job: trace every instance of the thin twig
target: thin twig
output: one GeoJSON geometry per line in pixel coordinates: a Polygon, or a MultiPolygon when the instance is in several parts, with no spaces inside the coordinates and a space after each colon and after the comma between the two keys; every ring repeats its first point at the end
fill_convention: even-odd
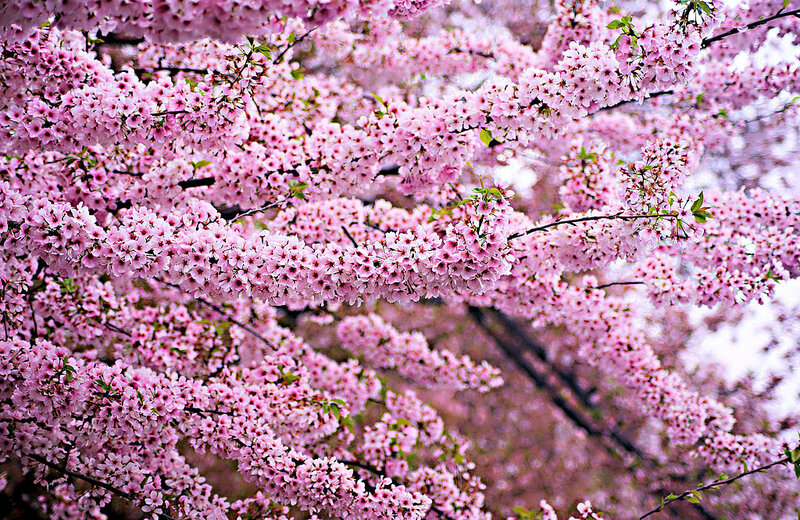
{"type": "Polygon", "coordinates": [[[215,182],[215,177],[204,177],[202,178],[196,178],[184,180],[178,182],[178,186],[183,189],[187,189],[195,187],[208,186],[212,186],[215,182]]]}
{"type": "Polygon", "coordinates": [[[171,110],[169,111],[165,111],[152,113],[151,115],[154,117],[159,117],[168,115],[172,115],[188,113],[190,111],[184,110],[171,110]]]}
{"type": "MultiPolygon", "coordinates": [[[[272,203],[267,203],[259,207],[244,211],[241,212],[229,219],[232,223],[242,218],[258,213],[262,212],[275,207],[277,207],[281,204],[278,202],[270,202],[272,203]]],[[[223,218],[227,218],[224,215],[223,218]]]]}
{"type": "Polygon", "coordinates": [[[350,233],[346,226],[342,225],[341,227],[347,237],[355,247],[358,247],[359,245],[352,235],[350,233]]]}
{"type": "Polygon", "coordinates": [[[788,457],[783,458],[768,464],[742,473],[733,477],[714,481],[708,484],[703,485],[692,490],[685,491],[674,498],[665,501],[655,509],[649,511],[638,518],[638,520],[641,520],[660,511],[665,507],[673,503],[684,499],[696,493],[704,490],[731,483],[744,477],[749,475],[767,470],[777,465],[783,464],[790,461],[788,457]]]}
{"type": "MultiPolygon", "coordinates": [[[[350,460],[339,460],[337,461],[345,465],[371,472],[377,476],[385,478],[390,478],[396,485],[395,479],[389,477],[383,472],[373,466],[358,461],[350,460]]],[[[450,516],[434,504],[432,504],[430,510],[435,513],[448,520],[455,520],[450,516]]]]}
{"type": "Polygon", "coordinates": [[[643,285],[646,283],[642,281],[619,281],[617,282],[613,282],[596,286],[590,288],[597,289],[602,289],[613,286],[624,285],[643,285]]]}
{"type": "MultiPolygon", "coordinates": [[[[244,324],[233,318],[221,307],[202,298],[191,296],[198,302],[212,309],[222,316],[226,318],[226,320],[241,328],[249,333],[274,350],[278,350],[278,348],[271,344],[267,339],[254,329],[245,324],[244,324]]],[[[185,292],[180,286],[166,281],[159,278],[154,278],[154,280],[162,284],[183,292],[185,292]]]]}
{"type": "Polygon", "coordinates": [[[298,44],[302,41],[314,31],[317,28],[315,27],[308,31],[300,37],[296,39],[283,50],[273,61],[273,65],[274,65],[280,62],[285,54],[292,48],[298,44]]]}
{"type": "Polygon", "coordinates": [[[727,31],[705,39],[701,42],[701,48],[706,48],[712,44],[727,37],[752,29],[778,19],[789,16],[793,16],[800,17],[800,9],[795,9],[790,11],[780,11],[774,15],[745,25],[741,27],[731,29],[727,31]]]}
{"type": "Polygon", "coordinates": [[[459,53],[464,53],[478,56],[489,59],[495,59],[495,55],[491,53],[484,52],[470,49],[464,49],[457,47],[449,50],[446,54],[459,53]]]}
{"type": "Polygon", "coordinates": [[[531,228],[523,232],[518,232],[510,235],[507,240],[511,240],[540,231],[545,231],[551,228],[566,224],[574,224],[591,221],[608,220],[614,220],[618,219],[624,221],[642,219],[659,218],[663,217],[670,218],[677,218],[678,215],[674,213],[658,214],[625,215],[621,213],[613,215],[608,215],[590,216],[571,219],[566,219],[560,220],[547,224],[531,228]]]}
{"type": "Polygon", "coordinates": [[[75,472],[51,462],[39,455],[33,454],[24,454],[25,457],[32,459],[50,468],[73,478],[76,478],[84,481],[90,484],[104,489],[126,499],[130,500],[134,499],[131,495],[111,485],[96,479],[92,477],[75,472]]]}

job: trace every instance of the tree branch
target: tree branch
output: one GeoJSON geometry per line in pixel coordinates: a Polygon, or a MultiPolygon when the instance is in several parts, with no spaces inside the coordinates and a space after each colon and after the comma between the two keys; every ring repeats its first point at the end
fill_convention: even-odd
{"type": "Polygon", "coordinates": [[[714,481],[708,484],[703,485],[692,490],[688,490],[673,498],[665,501],[657,507],[640,516],[637,520],[641,520],[660,511],[670,504],[680,501],[701,491],[723,485],[729,484],[746,476],[767,470],[777,465],[783,464],[790,461],[788,456],[768,464],[742,473],[733,477],[714,481]]]}
{"type": "Polygon", "coordinates": [[[210,186],[215,183],[215,177],[204,177],[202,178],[197,178],[189,179],[178,182],[178,186],[184,189],[195,188],[193,187],[210,186]]]}
{"type": "Polygon", "coordinates": [[[618,219],[623,221],[627,221],[640,219],[665,218],[678,218],[676,213],[658,214],[623,215],[621,211],[620,213],[613,215],[607,215],[591,216],[569,219],[563,219],[547,224],[531,228],[523,232],[519,232],[509,235],[508,240],[511,240],[540,231],[545,231],[554,227],[566,224],[574,224],[591,221],[610,220],[614,220],[618,219]]]}
{"type": "Polygon", "coordinates": [[[92,477],[68,470],[66,467],[60,466],[47,460],[47,459],[39,455],[33,454],[22,454],[26,457],[34,460],[54,470],[76,479],[82,480],[94,486],[99,487],[128,500],[134,499],[131,495],[111,485],[96,479],[92,477]]]}
{"type": "Polygon", "coordinates": [[[706,48],[716,42],[728,37],[760,26],[781,18],[791,16],[800,17],[800,9],[796,9],[789,11],[780,11],[774,15],[745,25],[741,27],[731,29],[727,31],[705,39],[701,42],[701,48],[706,48]]]}
{"type": "MultiPolygon", "coordinates": [[[[274,346],[268,340],[257,331],[251,327],[235,319],[226,313],[225,309],[213,303],[202,298],[189,295],[193,297],[195,301],[215,311],[231,323],[241,328],[255,337],[273,350],[279,350],[274,346]]],[[[152,278],[156,281],[162,284],[182,292],[186,292],[179,286],[158,278],[152,278]]]]}
{"type": "MultiPolygon", "coordinates": [[[[560,395],[559,391],[550,384],[546,380],[520,352],[505,341],[486,323],[486,311],[471,305],[468,310],[481,328],[492,337],[495,343],[538,388],[546,390],[550,395],[551,401],[578,427],[585,431],[588,435],[611,442],[623,450],[635,456],[649,467],[654,468],[659,464],[632,443],[626,436],[614,428],[604,430],[596,427],[560,395]]],[[[503,324],[507,326],[506,331],[512,335],[524,348],[528,348],[541,359],[543,347],[537,344],[512,320],[499,311],[491,310],[490,312],[503,324]]],[[[559,377],[583,404],[593,411],[600,410],[588,400],[588,394],[577,383],[573,376],[562,371],[549,362],[545,350],[543,363],[559,377]]],[[[693,509],[705,520],[717,520],[702,504],[691,504],[693,509]]],[[[685,480],[683,476],[678,476],[676,480],[685,480]]],[[[664,489],[655,491],[659,493],[664,489]]]]}
{"type": "MultiPolygon", "coordinates": [[[[354,460],[339,460],[339,462],[345,465],[368,471],[379,477],[387,478],[386,474],[373,466],[354,460]]],[[[432,503],[430,510],[448,520],[456,520],[440,509],[439,507],[432,503]]],[[[394,484],[397,484],[394,478],[388,477],[394,484]]]]}

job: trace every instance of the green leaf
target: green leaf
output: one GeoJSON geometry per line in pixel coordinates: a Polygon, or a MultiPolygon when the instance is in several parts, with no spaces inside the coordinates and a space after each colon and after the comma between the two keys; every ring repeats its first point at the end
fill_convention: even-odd
{"type": "Polygon", "coordinates": [[[526,508],[522,506],[514,506],[513,511],[522,517],[526,517],[530,515],[530,511],[526,508]]]}
{"type": "Polygon", "coordinates": [[[299,69],[293,69],[290,73],[293,79],[298,80],[303,79],[304,75],[304,74],[302,70],[298,68],[299,69]]]}
{"type": "Polygon", "coordinates": [[[697,491],[692,491],[688,497],[685,499],[691,503],[695,504],[699,504],[702,498],[702,495],[697,491]]]}
{"type": "Polygon", "coordinates": [[[269,45],[267,44],[264,44],[260,45],[253,50],[255,50],[264,55],[267,59],[271,60],[272,59],[270,50],[271,50],[269,45]]]}
{"type": "Polygon", "coordinates": [[[195,169],[199,169],[210,165],[212,161],[206,160],[199,160],[201,161],[193,162],[192,164],[194,168],[195,169]]]}
{"type": "Polygon", "coordinates": [[[800,461],[800,447],[797,447],[790,452],[790,461],[793,463],[800,461]]]}
{"type": "MultiPolygon", "coordinates": [[[[783,0],[782,4],[782,8],[784,9],[788,7],[790,3],[791,0],[783,0]]],[[[798,517],[800,520],[800,513],[798,513],[798,517]]]]}
{"type": "Polygon", "coordinates": [[[486,129],[482,129],[479,135],[480,140],[488,147],[492,141],[493,137],[492,138],[492,133],[488,130],[486,129]]]}
{"type": "Polygon", "coordinates": [[[624,25],[621,20],[612,20],[607,26],[608,29],[613,29],[611,30],[617,29],[623,26],[624,25]]]}
{"type": "Polygon", "coordinates": [[[309,185],[305,182],[292,181],[289,183],[290,191],[290,196],[297,198],[301,200],[306,200],[306,195],[305,197],[304,191],[309,185]]]}
{"type": "Polygon", "coordinates": [[[282,371],[281,375],[283,379],[286,383],[290,384],[299,379],[301,377],[291,372],[284,372],[282,371]]]}
{"type": "Polygon", "coordinates": [[[74,279],[70,278],[63,278],[57,282],[60,286],[60,290],[62,294],[71,294],[77,292],[77,287],[74,279]]]}
{"type": "Polygon", "coordinates": [[[216,333],[221,336],[228,332],[231,326],[231,322],[227,321],[220,321],[219,323],[215,324],[214,328],[216,333]]]}
{"type": "Polygon", "coordinates": [[[704,198],[703,192],[701,191],[698,197],[693,203],[691,207],[691,211],[694,213],[698,211],[699,211],[702,206],[704,198]]]}

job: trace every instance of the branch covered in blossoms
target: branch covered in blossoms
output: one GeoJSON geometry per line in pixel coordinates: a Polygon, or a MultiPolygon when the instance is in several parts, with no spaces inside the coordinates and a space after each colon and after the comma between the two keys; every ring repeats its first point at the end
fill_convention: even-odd
{"type": "Polygon", "coordinates": [[[700,0],[609,7],[595,0],[450,0],[132,0],[127,2],[11,0],[0,6],[0,504],[14,516],[86,520],[134,516],[188,520],[325,518],[486,520],[511,516],[552,520],[579,495],[578,518],[634,518],[645,503],[723,472],[734,474],[666,499],[642,519],[668,507],[683,519],[786,518],[799,500],[794,480],[767,468],[799,461],[782,439],[799,424],[784,395],[798,364],[792,286],[800,275],[800,205],[796,183],[800,68],[783,58],[797,53],[798,10],[782,0],[766,0],[735,6],[700,0]],[[725,342],[724,361],[744,347],[721,337],[765,342],[759,371],[740,377],[713,363],[705,345],[725,342]],[[747,336],[754,319],[769,332],[747,336]],[[704,489],[719,490],[696,503],[704,489]]]}

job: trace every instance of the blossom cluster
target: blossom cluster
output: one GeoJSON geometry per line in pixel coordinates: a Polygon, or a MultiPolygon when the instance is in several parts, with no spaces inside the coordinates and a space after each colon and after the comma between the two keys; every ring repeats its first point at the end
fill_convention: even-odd
{"type": "MultiPolygon", "coordinates": [[[[793,423],[763,420],[768,390],[740,407],[718,376],[685,370],[679,357],[692,340],[691,305],[718,306],[714,315],[735,320],[734,304],[768,300],[778,284],[800,277],[800,204],[790,188],[779,194],[768,175],[798,166],[776,147],[739,146],[749,132],[787,148],[799,138],[793,101],[800,69],[791,64],[764,65],[753,53],[767,41],[763,29],[711,36],[755,20],[775,21],[779,34],[796,34],[798,21],[776,0],[723,9],[712,2],[682,2],[648,24],[593,1],[557,1],[546,35],[530,35],[538,19],[520,22],[516,13],[490,13],[508,3],[428,0],[12,1],[0,7],[0,402],[0,462],[19,466],[39,486],[34,510],[53,517],[99,519],[120,499],[154,518],[314,518],[487,520],[513,503],[488,504],[476,454],[501,453],[494,483],[512,498],[521,468],[579,467],[591,444],[568,434],[571,421],[623,465],[620,490],[640,485],[640,494],[595,494],[577,506],[579,520],[603,517],[592,502],[642,503],[667,478],[680,483],[709,468],[727,472],[769,461],[786,446],[776,439],[793,423]],[[534,187],[507,189],[492,174],[504,162],[529,169],[534,187]],[[555,456],[524,445],[532,428],[549,425],[555,456]],[[475,445],[449,426],[458,421],[478,429],[479,416],[491,425],[475,445]],[[520,374],[526,373],[538,388],[519,405],[520,374]],[[519,420],[505,425],[495,418],[499,401],[519,420]],[[729,190],[709,189],[697,171],[729,190]],[[494,397],[509,380],[513,397],[494,397]]],[[[796,499],[796,492],[760,474],[764,496],[796,499]]],[[[786,507],[760,505],[760,516],[780,517],[786,507]]],[[[546,490],[557,507],[575,493],[546,490]]],[[[555,508],[542,500],[541,518],[556,520],[555,508]]],[[[0,488],[19,484],[17,474],[0,475],[0,488]]]]}
{"type": "Polygon", "coordinates": [[[419,334],[400,333],[376,315],[346,318],[337,326],[337,334],[344,348],[361,355],[376,366],[387,368],[396,368],[400,374],[425,386],[448,386],[458,388],[475,388],[485,391],[502,384],[498,371],[485,363],[476,366],[471,360],[465,357],[458,358],[446,351],[437,352],[429,347],[424,337],[419,334]]]}
{"type": "Polygon", "coordinates": [[[162,0],[137,0],[120,5],[116,2],[89,0],[53,3],[42,0],[14,0],[5,4],[0,11],[0,25],[20,24],[26,26],[34,26],[46,21],[52,16],[56,16],[60,25],[80,30],[92,30],[113,31],[133,36],[145,36],[155,41],[189,40],[210,37],[225,41],[236,41],[245,34],[265,34],[279,29],[282,17],[299,18],[312,25],[321,25],[336,19],[359,13],[366,15],[371,13],[403,19],[410,18],[438,4],[442,0],[372,0],[361,2],[350,0],[329,1],[311,0],[292,1],[282,0],[236,0],[223,6],[213,1],[191,2],[169,2],[162,0]]]}

